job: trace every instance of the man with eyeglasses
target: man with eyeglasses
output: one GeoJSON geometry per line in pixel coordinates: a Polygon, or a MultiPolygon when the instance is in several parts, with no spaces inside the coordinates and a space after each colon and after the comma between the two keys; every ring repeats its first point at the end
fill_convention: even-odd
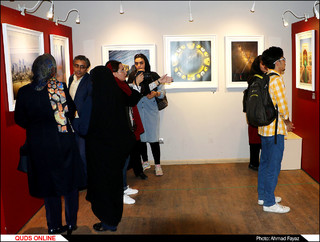
{"type": "Polygon", "coordinates": [[[84,168],[85,174],[87,174],[86,158],[85,151],[85,140],[83,136],[86,134],[89,120],[89,113],[91,109],[91,101],[92,83],[90,75],[88,71],[90,67],[90,62],[88,58],[83,55],[79,55],[74,58],[73,62],[73,66],[74,74],[70,76],[68,86],[69,91],[70,95],[74,101],[77,109],[77,113],[76,117],[73,122],[73,126],[76,134],[76,138],[78,145],[84,168]]]}
{"type": "Polygon", "coordinates": [[[290,211],[289,207],[280,205],[281,197],[275,197],[274,192],[278,181],[278,177],[281,169],[281,165],[284,149],[284,136],[295,128],[290,120],[288,106],[286,98],[284,81],[282,75],[284,73],[286,65],[286,60],[283,56],[283,50],[279,47],[275,47],[273,46],[263,52],[262,57],[262,63],[268,67],[268,74],[275,73],[276,75],[270,76],[269,87],[269,93],[275,107],[278,106],[278,119],[275,119],[270,125],[258,127],[258,132],[261,136],[261,143],[262,147],[258,175],[258,204],[263,206],[263,211],[277,213],[286,213],[290,211]],[[275,143],[275,130],[277,127],[277,138],[275,143]]]}

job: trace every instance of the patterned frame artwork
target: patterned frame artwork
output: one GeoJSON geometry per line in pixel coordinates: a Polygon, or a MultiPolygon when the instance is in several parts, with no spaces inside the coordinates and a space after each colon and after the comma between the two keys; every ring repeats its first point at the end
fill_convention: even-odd
{"type": "Polygon", "coordinates": [[[188,91],[193,90],[206,90],[210,89],[215,90],[218,86],[218,72],[217,63],[216,40],[216,35],[166,35],[163,36],[164,46],[164,72],[173,78],[173,82],[165,89],[179,89],[188,91]]]}

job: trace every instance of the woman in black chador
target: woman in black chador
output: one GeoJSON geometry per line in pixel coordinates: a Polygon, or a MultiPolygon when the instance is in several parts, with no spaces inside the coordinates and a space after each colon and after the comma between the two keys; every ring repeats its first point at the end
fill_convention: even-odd
{"type": "MultiPolygon", "coordinates": [[[[97,231],[103,231],[108,230],[115,231],[122,217],[123,207],[123,170],[125,162],[135,142],[135,137],[130,128],[126,110],[126,106],[128,105],[128,101],[122,91],[119,87],[110,69],[105,66],[97,66],[90,72],[93,84],[92,95],[92,106],[90,123],[86,139],[87,168],[88,176],[87,200],[91,202],[93,212],[101,222],[94,224],[93,228],[97,231]]],[[[139,96],[136,102],[141,98],[139,96]]]]}
{"type": "Polygon", "coordinates": [[[17,124],[26,130],[26,143],[29,156],[28,171],[28,179],[29,191],[32,196],[44,199],[48,229],[49,234],[65,232],[67,229],[69,234],[76,229],[77,214],[78,208],[78,190],[85,186],[84,171],[81,161],[73,130],[70,124],[75,116],[75,106],[66,88],[65,83],[60,82],[55,78],[56,72],[56,63],[53,57],[49,54],[44,54],[36,58],[32,66],[33,79],[31,83],[20,88],[17,97],[14,117],[17,124]],[[65,210],[67,226],[62,226],[62,215],[61,196],[65,197],[65,210]]]}

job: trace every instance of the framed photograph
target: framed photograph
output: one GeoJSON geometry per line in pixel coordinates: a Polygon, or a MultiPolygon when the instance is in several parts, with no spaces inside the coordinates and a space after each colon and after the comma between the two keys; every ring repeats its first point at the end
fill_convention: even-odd
{"type": "Polygon", "coordinates": [[[116,60],[122,63],[127,71],[129,76],[130,71],[134,65],[134,56],[141,53],[145,55],[148,59],[150,64],[151,70],[152,71],[156,72],[156,49],[155,44],[144,44],[146,45],[140,44],[142,45],[106,45],[102,46],[102,64],[104,65],[110,60],[116,60]]]}
{"type": "Polygon", "coordinates": [[[247,80],[252,63],[256,57],[262,53],[264,49],[264,36],[225,36],[225,47],[226,71],[226,88],[248,88],[247,80]]]}
{"type": "Polygon", "coordinates": [[[312,30],[303,32],[295,34],[296,54],[296,88],[312,91],[315,91],[315,30],[312,30]]]}
{"type": "Polygon", "coordinates": [[[19,88],[31,82],[32,70],[31,72],[32,65],[35,59],[40,55],[44,54],[44,44],[43,33],[36,31],[12,25],[4,23],[2,25],[4,50],[5,62],[7,89],[9,111],[14,111],[15,107],[15,102],[16,98],[19,88]]]}
{"type": "Polygon", "coordinates": [[[215,89],[218,87],[218,83],[216,41],[216,35],[183,35],[179,36],[165,35],[164,38],[164,73],[172,77],[174,82],[167,86],[166,89],[184,89],[188,90],[195,89],[215,89]]]}
{"type": "Polygon", "coordinates": [[[58,81],[68,83],[68,81],[67,81],[70,76],[70,66],[69,45],[69,40],[67,37],[56,35],[50,34],[50,51],[51,55],[55,58],[57,67],[57,72],[56,77],[58,81]]]}

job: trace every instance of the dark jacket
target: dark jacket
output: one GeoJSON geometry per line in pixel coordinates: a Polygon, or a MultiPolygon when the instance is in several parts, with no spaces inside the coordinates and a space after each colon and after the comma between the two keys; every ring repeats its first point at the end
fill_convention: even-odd
{"type": "MultiPolygon", "coordinates": [[[[44,197],[66,195],[75,189],[83,187],[85,181],[83,179],[83,168],[80,162],[80,156],[75,139],[75,136],[69,124],[67,125],[68,133],[62,133],[58,132],[57,124],[54,117],[54,113],[49,100],[48,92],[46,87],[41,91],[35,91],[31,84],[29,84],[19,89],[17,97],[14,117],[17,124],[26,130],[26,140],[30,161],[28,165],[28,175],[29,191],[32,196],[37,197],[44,197]]],[[[74,118],[75,106],[66,88],[66,86],[63,82],[69,112],[65,115],[71,120],[74,118]]]]}
{"type": "MultiPolygon", "coordinates": [[[[92,91],[92,81],[90,75],[91,74],[86,73],[81,80],[74,98],[74,102],[76,106],[76,108],[78,112],[79,118],[75,118],[72,124],[77,133],[81,136],[85,136],[86,135],[89,124],[89,120],[91,112],[92,99],[91,95],[92,91]]],[[[71,75],[69,79],[68,86],[70,90],[71,83],[72,85],[74,75],[71,75]]]]}
{"type": "Polygon", "coordinates": [[[129,126],[127,117],[126,108],[128,101],[122,91],[117,84],[111,71],[104,66],[98,66],[90,71],[93,86],[92,95],[92,110],[88,132],[86,138],[87,168],[88,176],[88,186],[86,199],[91,202],[93,213],[103,222],[111,226],[117,226],[121,219],[123,210],[123,172],[124,164],[135,142],[135,137],[129,126]]]}

